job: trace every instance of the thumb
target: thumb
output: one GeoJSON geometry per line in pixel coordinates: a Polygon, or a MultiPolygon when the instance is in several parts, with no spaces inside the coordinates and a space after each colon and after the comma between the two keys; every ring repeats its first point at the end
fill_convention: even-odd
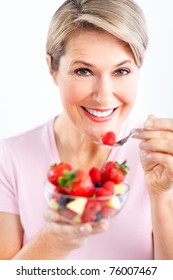
{"type": "Polygon", "coordinates": [[[146,129],[150,129],[148,130],[152,129],[153,125],[154,125],[154,121],[156,118],[154,115],[150,114],[144,123],[145,130],[146,129]]]}
{"type": "Polygon", "coordinates": [[[145,173],[146,172],[151,171],[157,164],[152,158],[151,153],[143,151],[140,151],[140,159],[142,167],[145,173]]]}

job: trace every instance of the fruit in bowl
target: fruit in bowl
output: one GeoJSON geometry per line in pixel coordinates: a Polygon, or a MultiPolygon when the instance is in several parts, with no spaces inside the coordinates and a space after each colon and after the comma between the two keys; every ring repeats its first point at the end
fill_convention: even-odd
{"type": "Polygon", "coordinates": [[[121,164],[109,160],[101,169],[93,167],[87,172],[81,169],[74,170],[69,163],[63,162],[52,165],[48,171],[46,183],[45,194],[46,199],[50,208],[59,212],[67,222],[75,224],[98,221],[103,218],[109,218],[116,214],[123,206],[127,198],[129,190],[128,184],[124,181],[128,168],[126,164],[126,161],[121,164]]]}
{"type": "Polygon", "coordinates": [[[96,222],[103,218],[107,218],[111,217],[117,213],[121,209],[125,202],[129,191],[129,187],[127,183],[122,183],[118,185],[115,185],[115,192],[113,195],[97,196],[86,197],[76,196],[69,195],[58,192],[56,188],[54,188],[52,184],[50,184],[47,180],[46,184],[45,195],[50,208],[59,212],[64,218],[68,222],[76,224],[77,223],[96,222]]]}

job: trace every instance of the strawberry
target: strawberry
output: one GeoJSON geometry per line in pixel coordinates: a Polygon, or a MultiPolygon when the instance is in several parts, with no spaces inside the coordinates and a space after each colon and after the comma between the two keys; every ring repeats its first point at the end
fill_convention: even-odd
{"type": "Polygon", "coordinates": [[[81,218],[81,219],[83,223],[92,222],[96,221],[96,214],[92,213],[84,213],[81,218]]]}
{"type": "Polygon", "coordinates": [[[110,195],[109,191],[102,187],[101,187],[97,189],[96,189],[95,193],[96,197],[100,197],[105,196],[103,197],[107,196],[111,196],[110,195]]]}
{"type": "Polygon", "coordinates": [[[108,217],[113,215],[116,211],[116,209],[108,206],[106,205],[104,205],[101,210],[101,216],[104,218],[108,218],[108,217]]]}
{"type": "Polygon", "coordinates": [[[68,219],[68,220],[72,220],[76,215],[76,213],[70,210],[65,208],[62,213],[64,217],[68,219]]]}
{"type": "Polygon", "coordinates": [[[62,162],[58,164],[56,163],[50,166],[50,167],[48,171],[47,176],[49,182],[56,186],[58,186],[58,181],[59,177],[60,177],[64,175],[64,171],[67,170],[72,170],[72,169],[71,165],[65,162],[62,162]]]}
{"type": "Polygon", "coordinates": [[[100,209],[100,205],[99,201],[93,200],[88,200],[86,205],[85,208],[85,213],[92,213],[96,214],[100,209]]]}
{"type": "Polygon", "coordinates": [[[102,136],[102,139],[101,137],[102,143],[103,143],[107,145],[113,146],[114,145],[116,141],[116,137],[114,132],[110,131],[106,133],[102,136]]]}
{"type": "Polygon", "coordinates": [[[55,187],[54,192],[57,193],[65,194],[65,193],[64,189],[60,188],[59,189],[59,184],[57,179],[56,189],[55,187]]]}
{"type": "Polygon", "coordinates": [[[114,185],[116,185],[111,181],[106,181],[100,188],[96,189],[95,193],[96,195],[96,197],[105,196],[110,196],[114,194],[114,189],[115,189],[114,185]]]}
{"type": "Polygon", "coordinates": [[[59,183],[59,188],[65,189],[64,190],[66,194],[76,196],[89,197],[93,195],[94,193],[94,185],[88,173],[83,170],[80,169],[78,170],[64,171],[64,175],[60,177],[58,181],[59,183]]]}
{"type": "Polygon", "coordinates": [[[101,172],[101,181],[104,182],[108,181],[109,179],[109,171],[113,168],[115,167],[115,163],[112,161],[108,161],[110,162],[106,162],[104,166],[102,167],[101,172]]]}
{"type": "Polygon", "coordinates": [[[100,203],[99,201],[92,200],[88,200],[86,205],[85,208],[84,212],[81,219],[82,219],[82,222],[89,222],[99,220],[98,213],[99,213],[101,208],[100,203]]]}
{"type": "Polygon", "coordinates": [[[115,188],[115,184],[111,181],[105,181],[107,182],[103,183],[102,188],[103,188],[109,192],[109,195],[113,195],[114,193],[115,188]]]}
{"type": "Polygon", "coordinates": [[[96,167],[92,167],[89,172],[89,174],[91,178],[93,183],[96,184],[100,183],[101,179],[101,173],[100,169],[96,167]]]}
{"type": "Polygon", "coordinates": [[[119,162],[115,162],[109,161],[111,162],[107,162],[104,167],[103,167],[101,171],[102,175],[102,182],[111,181],[115,183],[113,184],[118,184],[124,181],[125,177],[125,176],[127,173],[129,168],[128,167],[126,164],[126,161],[125,161],[121,164],[117,163],[119,162]]]}

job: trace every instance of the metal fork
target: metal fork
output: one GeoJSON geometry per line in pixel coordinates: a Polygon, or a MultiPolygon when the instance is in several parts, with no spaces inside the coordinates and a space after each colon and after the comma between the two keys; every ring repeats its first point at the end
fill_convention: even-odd
{"type": "Polygon", "coordinates": [[[144,130],[145,129],[140,128],[142,129],[133,129],[129,134],[129,135],[124,138],[123,138],[115,143],[114,145],[107,145],[99,141],[93,141],[95,144],[111,148],[115,148],[119,147],[123,145],[127,142],[129,138],[133,136],[135,134],[144,130]]]}

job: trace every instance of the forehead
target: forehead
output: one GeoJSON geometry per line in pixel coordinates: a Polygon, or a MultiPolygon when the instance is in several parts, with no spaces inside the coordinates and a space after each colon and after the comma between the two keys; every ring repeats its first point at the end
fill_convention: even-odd
{"type": "Polygon", "coordinates": [[[122,56],[124,58],[129,58],[129,57],[134,60],[133,54],[128,44],[127,43],[104,31],[90,30],[82,30],[84,31],[79,31],[74,33],[68,40],[66,44],[65,51],[65,55],[70,59],[81,58],[86,57],[86,58],[94,60],[94,58],[98,58],[98,56],[103,55],[105,59],[110,58],[110,59],[122,56]]]}

